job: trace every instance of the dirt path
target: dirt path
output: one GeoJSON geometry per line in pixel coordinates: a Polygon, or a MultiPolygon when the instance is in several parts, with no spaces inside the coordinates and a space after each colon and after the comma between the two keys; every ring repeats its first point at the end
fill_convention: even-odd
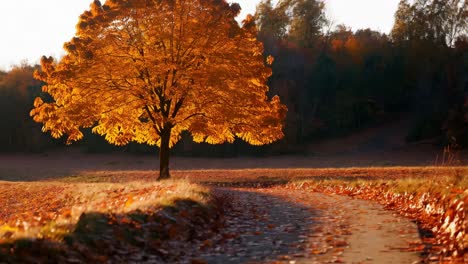
{"type": "Polygon", "coordinates": [[[347,197],[289,190],[278,187],[263,189],[220,189],[217,194],[227,196],[232,201],[232,208],[227,209],[226,227],[215,239],[203,242],[200,246],[201,250],[192,260],[211,263],[372,263],[418,263],[420,259],[418,252],[411,252],[407,250],[411,244],[419,241],[417,226],[409,220],[382,209],[379,205],[366,201],[357,200],[347,197]]]}

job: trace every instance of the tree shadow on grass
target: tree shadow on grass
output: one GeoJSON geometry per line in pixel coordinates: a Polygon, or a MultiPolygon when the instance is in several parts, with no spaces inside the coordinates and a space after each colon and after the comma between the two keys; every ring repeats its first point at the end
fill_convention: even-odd
{"type": "Polygon", "coordinates": [[[110,214],[95,212],[82,215],[71,233],[64,235],[60,240],[42,239],[23,239],[0,244],[0,263],[126,263],[130,261],[140,263],[185,263],[195,259],[205,260],[209,263],[246,263],[252,261],[273,260],[278,259],[283,255],[303,254],[306,249],[301,241],[316,223],[309,220],[318,214],[307,208],[270,195],[244,191],[215,189],[217,201],[212,207],[208,208],[189,200],[178,200],[173,205],[154,212],[143,212],[138,210],[124,214],[110,214]],[[258,202],[257,206],[249,208],[231,203],[238,201],[236,197],[258,202]],[[226,249],[220,252],[220,248],[226,249]]]}
{"type": "MultiPolygon", "coordinates": [[[[221,224],[221,217],[216,206],[208,208],[191,200],[176,200],[173,205],[164,207],[155,211],[142,211],[138,210],[123,214],[111,214],[96,212],[82,214],[72,232],[55,239],[20,239],[0,244],[0,263],[101,263],[108,262],[112,263],[143,262],[156,263],[177,262],[184,257],[181,251],[185,250],[190,251],[192,245],[217,231],[221,224]]],[[[51,236],[60,231],[58,226],[56,230],[49,230],[51,236]]]]}

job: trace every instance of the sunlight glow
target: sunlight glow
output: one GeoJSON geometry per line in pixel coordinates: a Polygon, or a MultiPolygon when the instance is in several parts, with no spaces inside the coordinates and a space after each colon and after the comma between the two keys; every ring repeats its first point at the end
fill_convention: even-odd
{"type": "Polygon", "coordinates": [[[327,14],[332,21],[334,21],[334,25],[344,24],[349,27],[351,27],[353,31],[360,29],[369,28],[388,34],[393,26],[394,20],[394,14],[397,9],[399,0],[326,0],[327,4],[327,14]]]}

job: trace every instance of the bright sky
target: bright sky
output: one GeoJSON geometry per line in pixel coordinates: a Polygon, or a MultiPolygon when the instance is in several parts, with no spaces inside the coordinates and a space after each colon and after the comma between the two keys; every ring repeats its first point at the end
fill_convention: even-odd
{"type": "MultiPolygon", "coordinates": [[[[0,1],[0,32],[2,37],[0,41],[0,70],[5,70],[14,64],[18,64],[25,60],[30,63],[38,63],[42,55],[50,55],[58,57],[63,54],[62,48],[63,43],[71,39],[75,32],[75,26],[81,13],[88,8],[92,0],[14,0],[14,1],[0,1]]],[[[327,12],[336,25],[343,23],[355,30],[368,27],[388,34],[393,24],[393,16],[398,4],[399,0],[325,0],[327,4],[327,12]]],[[[244,18],[246,14],[255,12],[255,8],[259,0],[232,0],[239,3],[243,10],[239,18],[244,18]]]]}

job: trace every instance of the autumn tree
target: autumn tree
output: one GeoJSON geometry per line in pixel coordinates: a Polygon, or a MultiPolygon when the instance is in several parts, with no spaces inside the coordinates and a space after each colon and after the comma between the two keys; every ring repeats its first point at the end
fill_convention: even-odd
{"type": "Polygon", "coordinates": [[[37,78],[48,84],[42,88],[54,98],[49,103],[37,98],[31,114],[35,121],[43,123],[43,131],[50,131],[52,136],[57,138],[67,134],[69,143],[83,138],[82,128],[91,128],[94,133],[104,136],[107,141],[116,145],[124,145],[132,141],[156,146],[160,148],[160,179],[169,178],[169,150],[180,140],[182,131],[190,131],[194,141],[215,144],[234,141],[238,137],[253,145],[268,144],[283,137],[282,125],[286,110],[276,95],[270,100],[267,96],[268,87],[266,83],[271,71],[264,59],[262,45],[256,38],[256,28],[252,17],[248,17],[241,28],[234,18],[239,14],[240,8],[238,4],[229,4],[223,0],[108,0],[103,4],[96,0],[80,17],[74,37],[64,45],[67,54],[59,61],[44,56],[41,61],[42,71],[36,73],[37,78]]]}

